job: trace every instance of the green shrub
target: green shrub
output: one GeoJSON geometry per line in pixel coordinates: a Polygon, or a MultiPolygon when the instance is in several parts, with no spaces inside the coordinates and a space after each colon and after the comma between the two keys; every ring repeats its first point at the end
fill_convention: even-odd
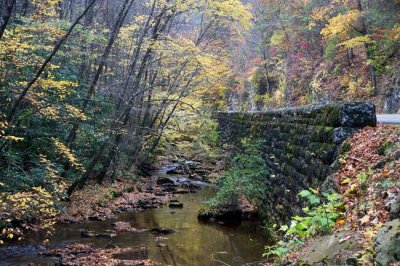
{"type": "Polygon", "coordinates": [[[241,195],[243,195],[251,202],[257,206],[261,207],[262,201],[268,191],[269,183],[269,173],[264,159],[261,155],[261,150],[265,142],[258,140],[243,139],[241,143],[242,144],[241,151],[233,159],[231,168],[220,178],[221,187],[215,198],[214,198],[208,203],[212,206],[228,206],[237,205],[241,195]]]}

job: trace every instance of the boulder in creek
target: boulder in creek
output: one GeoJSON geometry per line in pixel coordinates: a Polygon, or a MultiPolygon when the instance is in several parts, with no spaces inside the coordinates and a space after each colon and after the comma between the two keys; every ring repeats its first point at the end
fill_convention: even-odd
{"type": "Polygon", "coordinates": [[[112,224],[111,224],[115,229],[116,231],[121,232],[141,232],[148,231],[145,229],[139,229],[132,227],[132,226],[129,222],[125,222],[119,221],[112,224]]]}
{"type": "Polygon", "coordinates": [[[88,219],[90,221],[105,221],[106,219],[105,217],[97,216],[89,216],[88,219]]]}
{"type": "Polygon", "coordinates": [[[202,209],[199,212],[197,218],[201,221],[214,221],[239,222],[243,220],[258,220],[259,216],[256,210],[248,201],[243,195],[237,204],[214,206],[210,208],[202,209]]]}
{"type": "Polygon", "coordinates": [[[117,234],[113,233],[99,233],[94,236],[97,238],[113,238],[117,236],[117,234]]]}
{"type": "Polygon", "coordinates": [[[183,208],[183,203],[179,202],[170,202],[169,205],[170,208],[183,208]]]}
{"type": "Polygon", "coordinates": [[[84,229],[83,229],[79,231],[81,232],[80,233],[81,237],[86,238],[94,237],[96,234],[95,232],[84,229]]]}
{"type": "Polygon", "coordinates": [[[155,234],[170,234],[175,233],[175,230],[167,228],[155,227],[156,228],[152,228],[150,231],[155,234]]]}
{"type": "Polygon", "coordinates": [[[114,233],[97,233],[93,231],[85,230],[87,229],[82,229],[80,232],[81,237],[86,238],[90,238],[94,237],[99,238],[112,238],[116,236],[116,234],[114,233]]]}
{"type": "Polygon", "coordinates": [[[159,177],[157,180],[157,184],[160,185],[164,185],[168,184],[170,185],[174,185],[174,181],[169,178],[165,177],[159,177]]]}

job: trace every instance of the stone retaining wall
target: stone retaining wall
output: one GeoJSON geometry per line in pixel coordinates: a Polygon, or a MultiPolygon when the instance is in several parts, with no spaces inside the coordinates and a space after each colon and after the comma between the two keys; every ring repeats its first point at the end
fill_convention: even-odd
{"type": "Polygon", "coordinates": [[[317,105],[298,108],[283,109],[265,112],[239,113],[216,113],[215,116],[219,124],[219,132],[221,144],[239,145],[241,139],[247,137],[262,139],[266,141],[263,155],[271,173],[271,188],[265,201],[266,211],[273,219],[285,220],[289,217],[300,212],[302,204],[297,194],[302,190],[311,187],[315,188],[320,186],[323,182],[334,170],[332,166],[339,154],[340,145],[352,134],[359,129],[368,126],[376,126],[375,105],[367,103],[338,103],[336,104],[317,105]]]}

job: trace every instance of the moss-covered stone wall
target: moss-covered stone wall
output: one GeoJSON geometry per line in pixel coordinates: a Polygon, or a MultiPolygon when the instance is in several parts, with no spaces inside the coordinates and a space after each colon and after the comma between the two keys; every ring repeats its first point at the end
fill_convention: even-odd
{"type": "Polygon", "coordinates": [[[265,204],[271,217],[284,220],[291,216],[300,212],[302,204],[297,194],[302,190],[311,187],[318,188],[334,170],[332,165],[338,157],[340,144],[357,130],[366,126],[376,126],[375,105],[367,103],[338,103],[334,104],[318,105],[297,108],[283,109],[265,112],[237,113],[232,112],[215,114],[219,124],[219,132],[221,144],[239,145],[241,139],[247,137],[265,139],[264,156],[271,173],[271,187],[265,200],[265,204]]]}

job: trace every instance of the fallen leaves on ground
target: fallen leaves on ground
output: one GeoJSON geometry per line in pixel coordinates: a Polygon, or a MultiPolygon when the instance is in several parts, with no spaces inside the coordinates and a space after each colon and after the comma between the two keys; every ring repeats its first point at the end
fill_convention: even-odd
{"type": "Polygon", "coordinates": [[[376,233],[379,229],[389,218],[389,214],[387,200],[390,194],[400,190],[400,163],[399,158],[400,144],[400,127],[387,125],[379,125],[376,127],[370,127],[362,129],[348,140],[350,144],[350,150],[345,157],[341,159],[342,165],[336,176],[339,187],[344,196],[343,200],[346,212],[345,221],[341,221],[338,225],[342,226],[339,230],[351,230],[361,232],[364,237],[363,242],[365,249],[372,248],[376,233]]]}
{"type": "Polygon", "coordinates": [[[114,217],[116,214],[130,210],[141,211],[150,208],[156,208],[168,201],[169,197],[167,194],[160,194],[156,195],[159,189],[153,180],[144,180],[140,183],[151,183],[151,190],[145,191],[139,186],[132,186],[132,180],[122,180],[112,184],[110,183],[98,184],[93,181],[92,183],[87,185],[84,189],[77,191],[71,196],[70,201],[65,207],[67,211],[58,217],[58,221],[62,223],[75,222],[87,220],[103,220],[114,217]]]}

